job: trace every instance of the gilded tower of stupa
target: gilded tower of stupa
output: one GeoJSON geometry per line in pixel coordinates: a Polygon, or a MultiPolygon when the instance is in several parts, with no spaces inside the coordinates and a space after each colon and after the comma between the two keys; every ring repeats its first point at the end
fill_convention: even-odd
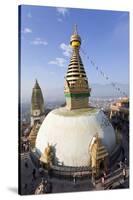
{"type": "Polygon", "coordinates": [[[77,32],[77,28],[75,25],[74,32],[71,37],[70,42],[70,44],[72,48],[72,54],[70,62],[65,79],[65,84],[64,91],[66,99],[66,105],[67,109],[71,110],[74,109],[87,108],[91,89],[89,88],[88,81],[84,67],[79,53],[81,43],[81,39],[77,32]]]}

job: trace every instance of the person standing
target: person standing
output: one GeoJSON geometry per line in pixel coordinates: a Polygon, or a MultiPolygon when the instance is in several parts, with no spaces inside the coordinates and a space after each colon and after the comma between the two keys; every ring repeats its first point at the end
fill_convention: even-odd
{"type": "Polygon", "coordinates": [[[122,169],[122,165],[123,167],[122,161],[119,162],[120,169],[122,169]]]}
{"type": "Polygon", "coordinates": [[[102,187],[104,187],[105,183],[105,179],[103,175],[101,178],[102,187]]]}
{"type": "Polygon", "coordinates": [[[127,164],[127,158],[125,158],[124,163],[126,167],[127,164]]]}
{"type": "Polygon", "coordinates": [[[73,178],[73,183],[76,184],[76,177],[74,173],[73,178]]]}
{"type": "Polygon", "coordinates": [[[92,178],[92,182],[94,186],[96,186],[95,175],[93,173],[92,178]]]}
{"type": "Polygon", "coordinates": [[[126,180],[126,168],[124,167],[122,172],[124,181],[126,180]]]}

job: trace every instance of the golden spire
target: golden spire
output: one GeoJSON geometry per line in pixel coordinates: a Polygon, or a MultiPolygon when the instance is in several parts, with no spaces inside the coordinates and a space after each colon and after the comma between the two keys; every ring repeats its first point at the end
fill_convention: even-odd
{"type": "Polygon", "coordinates": [[[90,95],[90,88],[89,88],[87,76],[83,65],[82,60],[80,56],[79,50],[81,43],[81,39],[77,31],[77,25],[75,25],[73,34],[71,35],[70,44],[72,48],[73,49],[71,59],[68,68],[65,81],[64,94],[65,92],[66,102],[67,108],[71,110],[73,109],[88,108],[88,99],[90,95]]]}

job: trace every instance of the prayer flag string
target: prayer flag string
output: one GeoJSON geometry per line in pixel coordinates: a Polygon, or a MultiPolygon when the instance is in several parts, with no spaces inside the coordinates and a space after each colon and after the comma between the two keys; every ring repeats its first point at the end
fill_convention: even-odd
{"type": "Polygon", "coordinates": [[[89,61],[90,61],[91,65],[95,67],[95,68],[106,80],[110,81],[110,82],[114,89],[118,91],[120,93],[122,94],[120,95],[127,96],[127,94],[120,89],[121,88],[117,87],[116,83],[112,82],[111,81],[110,77],[105,74],[99,67],[100,66],[96,65],[96,62],[94,60],[90,59],[90,58],[87,54],[87,52],[83,49],[81,47],[81,52],[82,52],[84,56],[86,56],[89,61]]]}

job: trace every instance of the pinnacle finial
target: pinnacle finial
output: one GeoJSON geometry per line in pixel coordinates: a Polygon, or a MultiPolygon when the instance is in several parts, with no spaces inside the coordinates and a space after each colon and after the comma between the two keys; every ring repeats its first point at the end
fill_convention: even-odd
{"type": "Polygon", "coordinates": [[[37,88],[40,87],[37,79],[35,79],[35,86],[33,87],[37,88]]]}
{"type": "Polygon", "coordinates": [[[74,26],[74,30],[72,36],[71,34],[70,45],[73,47],[78,47],[79,48],[81,44],[81,39],[79,35],[78,34],[77,27],[76,23],[74,26]]]}
{"type": "Polygon", "coordinates": [[[38,83],[37,79],[36,77],[35,81],[36,85],[38,83]]]}
{"type": "Polygon", "coordinates": [[[77,35],[78,33],[77,28],[77,24],[75,24],[74,27],[74,34],[77,35]]]}

